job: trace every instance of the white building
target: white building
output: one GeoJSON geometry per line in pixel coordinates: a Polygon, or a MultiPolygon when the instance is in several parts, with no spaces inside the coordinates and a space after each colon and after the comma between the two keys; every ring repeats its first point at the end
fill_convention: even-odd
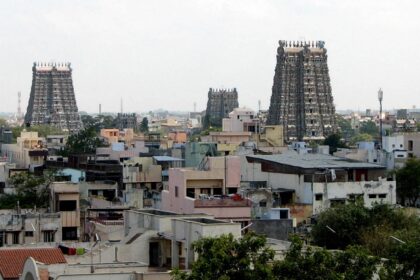
{"type": "Polygon", "coordinates": [[[7,157],[9,161],[16,164],[18,168],[31,168],[43,165],[46,159],[48,152],[45,145],[45,138],[41,137],[38,137],[38,132],[30,132],[22,131],[21,136],[17,138],[17,144],[3,144],[1,147],[1,152],[2,156],[7,157]]]}
{"type": "Polygon", "coordinates": [[[222,128],[223,132],[258,132],[259,128],[259,120],[256,116],[254,111],[252,109],[244,108],[236,108],[231,112],[229,114],[229,118],[224,118],[222,124],[222,128]]]}
{"type": "Polygon", "coordinates": [[[350,160],[322,154],[298,154],[294,152],[288,152],[283,154],[271,155],[247,156],[247,162],[242,165],[242,181],[267,181],[267,188],[272,190],[274,199],[278,207],[291,207],[292,218],[302,218],[306,215],[316,214],[324,209],[337,204],[350,202],[361,198],[367,208],[376,203],[396,204],[396,183],[394,179],[386,177],[386,167],[375,164],[350,160]],[[301,209],[295,208],[296,204],[302,205],[301,209]]]}

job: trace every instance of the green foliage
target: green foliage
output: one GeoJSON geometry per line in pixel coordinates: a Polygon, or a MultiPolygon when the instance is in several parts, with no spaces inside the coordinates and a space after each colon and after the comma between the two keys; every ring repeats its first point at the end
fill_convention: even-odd
{"type": "Polygon", "coordinates": [[[190,273],[174,270],[171,274],[174,280],[218,279],[225,280],[244,279],[242,280],[255,279],[281,280],[332,279],[372,279],[379,263],[379,258],[370,256],[366,250],[360,247],[352,247],[345,251],[337,252],[328,251],[324,249],[304,248],[301,240],[295,236],[292,237],[292,244],[283,260],[274,260],[274,251],[267,247],[265,238],[249,232],[242,239],[236,239],[231,235],[225,235],[215,238],[204,238],[194,243],[194,250],[198,255],[198,259],[193,265],[190,273]]]}
{"type": "Polygon", "coordinates": [[[323,144],[326,145],[328,145],[330,148],[330,154],[332,154],[337,151],[338,148],[345,148],[346,146],[344,142],[344,141],[341,140],[341,135],[339,134],[331,134],[325,139],[323,144]]]}
{"type": "Polygon", "coordinates": [[[340,129],[342,135],[346,141],[347,141],[355,135],[355,131],[352,129],[350,121],[343,118],[344,117],[336,113],[336,118],[338,126],[340,129]]]}
{"type": "Polygon", "coordinates": [[[378,258],[369,256],[367,251],[360,247],[350,247],[347,251],[333,252],[322,249],[314,249],[309,247],[304,250],[301,239],[293,236],[292,244],[283,261],[275,262],[273,269],[273,273],[277,279],[299,280],[322,279],[371,279],[376,270],[376,266],[379,262],[378,258]]]}
{"type": "Polygon", "coordinates": [[[393,209],[386,205],[380,204],[369,209],[357,204],[353,204],[343,205],[336,208],[331,208],[321,213],[316,224],[313,228],[311,233],[315,244],[329,248],[336,249],[344,249],[352,245],[360,245],[367,249],[370,254],[387,258],[391,256],[397,245],[390,237],[391,235],[406,241],[415,240],[420,237],[420,221],[416,216],[407,214],[401,209],[393,209]],[[336,233],[332,232],[328,227],[332,228],[336,233]]]}
{"type": "Polygon", "coordinates": [[[86,127],[85,129],[81,130],[77,133],[73,134],[68,137],[66,145],[63,151],[59,152],[63,156],[67,156],[71,154],[91,154],[96,152],[96,148],[104,146],[104,142],[98,137],[94,127],[86,127]]]}
{"type": "Polygon", "coordinates": [[[31,173],[21,172],[14,175],[9,179],[8,183],[14,186],[16,192],[13,194],[5,194],[0,197],[0,209],[10,209],[16,207],[18,200],[21,208],[32,208],[35,206],[39,208],[43,207],[47,207],[49,202],[49,194],[48,187],[49,183],[53,180],[52,172],[46,172],[41,176],[37,176],[31,173]]]}
{"type": "Polygon", "coordinates": [[[407,161],[404,167],[396,171],[397,187],[397,194],[401,200],[403,205],[407,199],[410,206],[415,206],[417,201],[420,196],[420,159],[415,158],[411,158],[407,160],[407,161]]]}
{"type": "Polygon", "coordinates": [[[232,234],[222,236],[215,238],[203,238],[194,243],[193,247],[198,256],[197,261],[193,264],[191,273],[180,272],[179,270],[175,270],[172,274],[173,279],[178,280],[192,280],[235,279],[274,279],[272,273],[270,262],[274,259],[274,251],[267,247],[265,237],[250,233],[239,239],[234,238],[232,234]]]}
{"type": "Polygon", "coordinates": [[[368,134],[374,137],[378,137],[379,135],[379,129],[376,125],[375,122],[371,121],[366,121],[368,122],[362,122],[360,128],[360,133],[364,134],[362,133],[368,134]]]}
{"type": "Polygon", "coordinates": [[[210,134],[210,132],[221,132],[222,130],[222,128],[220,127],[216,127],[210,126],[209,128],[205,129],[200,132],[200,136],[205,136],[210,134]]]}
{"type": "Polygon", "coordinates": [[[82,115],[81,118],[84,127],[89,129],[93,129],[94,131],[98,133],[102,129],[115,128],[117,127],[116,120],[113,116],[109,115],[101,115],[93,117],[90,115],[82,115]]]}
{"type": "Polygon", "coordinates": [[[343,205],[336,208],[330,208],[321,213],[318,218],[317,223],[312,229],[312,236],[315,244],[329,248],[336,249],[345,249],[348,245],[361,244],[361,229],[368,226],[370,221],[369,210],[366,208],[357,204],[349,204],[347,205],[343,205]],[[332,232],[329,228],[332,228],[336,233],[332,232]]]}
{"type": "Polygon", "coordinates": [[[351,145],[355,145],[358,142],[368,142],[373,141],[373,139],[372,135],[364,133],[354,135],[351,139],[350,142],[351,145]]]}
{"type": "Polygon", "coordinates": [[[23,126],[19,126],[17,127],[12,127],[11,129],[14,141],[16,142],[17,137],[19,137],[24,128],[23,126]]]}
{"type": "Polygon", "coordinates": [[[420,238],[409,241],[405,244],[401,244],[394,249],[391,254],[390,259],[386,261],[383,268],[380,273],[381,279],[388,280],[395,279],[408,280],[415,279],[420,280],[420,238]]]}
{"type": "Polygon", "coordinates": [[[14,141],[19,137],[20,137],[21,133],[24,129],[29,132],[38,132],[38,136],[41,137],[45,137],[49,135],[60,135],[67,134],[60,129],[54,126],[50,125],[36,125],[34,126],[26,127],[22,126],[16,127],[11,128],[14,141]]]}
{"type": "Polygon", "coordinates": [[[0,119],[0,127],[7,127],[7,121],[5,119],[1,118],[0,119]]]}
{"type": "Polygon", "coordinates": [[[34,131],[38,132],[38,136],[41,137],[45,137],[49,135],[61,135],[65,133],[60,129],[57,127],[50,125],[34,125],[36,126],[32,126],[25,129],[28,131],[34,131]]]}
{"type": "Polygon", "coordinates": [[[148,119],[145,117],[144,117],[141,122],[140,125],[140,131],[143,132],[147,132],[149,131],[148,124],[148,119]]]}

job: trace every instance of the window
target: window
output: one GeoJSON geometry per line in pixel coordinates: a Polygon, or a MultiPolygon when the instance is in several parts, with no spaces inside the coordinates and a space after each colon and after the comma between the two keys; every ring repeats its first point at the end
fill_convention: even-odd
{"type": "Polygon", "coordinates": [[[76,200],[64,200],[59,202],[59,211],[76,211],[76,209],[77,205],[76,200]]]}
{"type": "Polygon", "coordinates": [[[54,242],[54,231],[43,231],[43,242],[54,242]]]}
{"type": "Polygon", "coordinates": [[[380,194],[379,193],[378,198],[382,198],[383,199],[387,197],[387,194],[380,194]]]}
{"type": "Polygon", "coordinates": [[[19,232],[13,232],[12,235],[12,244],[19,244],[19,232]]]}
{"type": "Polygon", "coordinates": [[[376,194],[369,194],[368,198],[369,197],[371,199],[375,199],[377,197],[376,194]]]}
{"type": "Polygon", "coordinates": [[[25,237],[33,237],[34,236],[34,232],[32,231],[25,231],[25,237]]]}
{"type": "Polygon", "coordinates": [[[315,200],[318,201],[322,201],[323,199],[323,194],[315,194],[315,200]]]}
{"type": "Polygon", "coordinates": [[[266,207],[267,206],[267,202],[265,201],[260,201],[259,204],[260,207],[266,207]]]}
{"type": "Polygon", "coordinates": [[[413,140],[409,140],[408,143],[408,149],[409,151],[413,151],[413,140]]]}
{"type": "Polygon", "coordinates": [[[0,231],[0,247],[3,247],[4,246],[5,232],[4,231],[0,231]]]}
{"type": "Polygon", "coordinates": [[[178,197],[178,186],[175,186],[175,197],[178,197]]]}
{"type": "Polygon", "coordinates": [[[77,240],[77,227],[62,227],[62,240],[77,240]]]}

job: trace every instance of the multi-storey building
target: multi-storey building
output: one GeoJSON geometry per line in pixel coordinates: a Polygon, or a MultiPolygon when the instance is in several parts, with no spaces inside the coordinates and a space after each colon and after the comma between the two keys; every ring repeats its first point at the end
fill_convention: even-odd
{"type": "Polygon", "coordinates": [[[77,106],[74,91],[72,77],[72,69],[69,63],[34,63],[33,68],[33,76],[30,97],[25,118],[25,125],[53,125],[65,131],[73,132],[79,130],[82,125],[77,106]]]}
{"type": "Polygon", "coordinates": [[[32,132],[22,131],[20,137],[17,138],[17,144],[3,144],[1,147],[1,152],[2,156],[6,157],[11,162],[16,164],[18,168],[28,168],[32,169],[38,166],[42,166],[47,158],[48,151],[45,145],[45,138],[41,137],[38,137],[38,132],[32,132]]]}
{"type": "Polygon", "coordinates": [[[135,113],[118,113],[117,116],[116,120],[117,124],[117,127],[121,130],[129,128],[135,130],[138,128],[137,117],[135,113]]]}
{"type": "Polygon", "coordinates": [[[329,73],[327,61],[327,51],[324,47],[324,41],[310,42],[293,42],[279,41],[279,47],[277,51],[277,65],[276,65],[268,118],[267,123],[272,125],[279,124],[284,126],[284,136],[286,140],[313,140],[322,139],[336,130],[335,110],[331,90],[329,73]]]}

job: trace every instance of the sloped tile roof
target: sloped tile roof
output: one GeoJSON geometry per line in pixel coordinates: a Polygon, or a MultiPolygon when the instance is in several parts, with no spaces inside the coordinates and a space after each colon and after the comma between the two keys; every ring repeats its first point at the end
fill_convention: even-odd
{"type": "Polygon", "coordinates": [[[30,257],[34,258],[38,262],[46,264],[52,264],[67,263],[65,258],[63,254],[60,249],[56,248],[14,248],[12,249],[0,249],[0,270],[4,279],[17,279],[22,272],[24,264],[27,258],[30,257]]]}

